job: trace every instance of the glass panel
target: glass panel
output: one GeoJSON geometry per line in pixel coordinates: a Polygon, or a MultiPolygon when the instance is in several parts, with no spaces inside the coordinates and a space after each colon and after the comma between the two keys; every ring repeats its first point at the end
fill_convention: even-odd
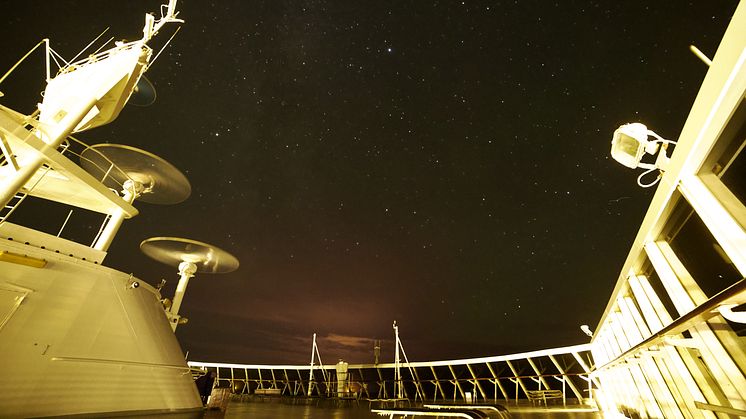
{"type": "Polygon", "coordinates": [[[740,274],[707,228],[704,223],[685,199],[679,199],[671,223],[673,230],[668,233],[667,240],[678,257],[706,295],[711,297],[741,279],[740,274]]]}
{"type": "Polygon", "coordinates": [[[722,181],[742,203],[746,203],[746,154],[743,150],[746,139],[746,102],[741,102],[725,127],[708,159],[704,164],[700,173],[714,173],[720,176],[722,181]]]}
{"type": "Polygon", "coordinates": [[[723,174],[721,180],[741,202],[742,204],[746,204],[746,152],[740,149],[738,154],[727,169],[723,174]]]}

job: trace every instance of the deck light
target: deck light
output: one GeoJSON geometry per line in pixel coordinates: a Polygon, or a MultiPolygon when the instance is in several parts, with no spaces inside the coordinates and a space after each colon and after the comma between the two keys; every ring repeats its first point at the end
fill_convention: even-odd
{"type": "Polygon", "coordinates": [[[641,183],[641,178],[647,174],[656,170],[663,171],[666,167],[669,160],[666,151],[669,144],[675,144],[674,141],[667,140],[661,137],[641,123],[631,123],[620,126],[614,133],[611,144],[611,156],[618,162],[625,166],[633,169],[638,168],[648,169],[638,177],[638,184],[642,187],[647,187],[655,185],[660,178],[660,174],[654,182],[646,184],[641,183]],[[654,155],[660,151],[657,157],[655,163],[644,163],[641,161],[645,154],[654,155]],[[648,140],[649,136],[655,137],[655,140],[648,140]]]}

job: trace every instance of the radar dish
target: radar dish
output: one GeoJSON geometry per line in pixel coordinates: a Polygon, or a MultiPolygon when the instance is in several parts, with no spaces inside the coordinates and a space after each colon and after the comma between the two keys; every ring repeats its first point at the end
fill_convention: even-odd
{"type": "Polygon", "coordinates": [[[143,75],[139,79],[133,91],[128,99],[127,104],[140,107],[146,107],[152,105],[156,100],[157,96],[156,91],[152,83],[143,75]]]}
{"type": "Polygon", "coordinates": [[[140,245],[141,251],[151,258],[167,265],[177,265],[183,262],[193,263],[197,268],[197,272],[206,273],[227,273],[236,270],[239,266],[239,260],[229,253],[215,246],[194,240],[175,237],[155,237],[144,240],[140,245]]]}
{"type": "Polygon", "coordinates": [[[146,151],[126,145],[105,143],[92,146],[84,150],[81,154],[81,166],[89,173],[104,183],[107,187],[120,190],[125,182],[130,179],[141,184],[144,188],[144,193],[137,199],[142,201],[154,204],[174,204],[184,201],[191,194],[191,186],[186,177],[175,167],[163,159],[146,151]],[[111,168],[112,163],[116,166],[111,168]]]}

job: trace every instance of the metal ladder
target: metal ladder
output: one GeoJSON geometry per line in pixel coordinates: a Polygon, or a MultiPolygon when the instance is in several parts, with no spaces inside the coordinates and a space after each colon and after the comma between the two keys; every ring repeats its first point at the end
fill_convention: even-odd
{"type": "Polygon", "coordinates": [[[0,224],[4,223],[8,218],[14,211],[23,201],[27,196],[27,194],[23,192],[17,192],[10,200],[0,211],[0,224]]]}

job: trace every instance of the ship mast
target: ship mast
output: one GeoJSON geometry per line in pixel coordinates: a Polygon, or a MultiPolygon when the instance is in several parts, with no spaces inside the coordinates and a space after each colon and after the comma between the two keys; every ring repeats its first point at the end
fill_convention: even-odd
{"type": "MultiPolygon", "coordinates": [[[[30,193],[38,183],[40,168],[52,160],[75,173],[56,151],[69,135],[108,123],[115,119],[135,89],[137,83],[149,66],[153,51],[147,44],[165,24],[174,22],[183,23],[177,17],[176,0],[170,0],[158,20],[151,14],[146,14],[142,39],[129,43],[118,42],[115,47],[76,62],[65,65],[54,78],[48,78],[43,100],[34,114],[27,117],[2,108],[3,113],[0,117],[0,125],[3,129],[3,152],[7,160],[13,163],[3,171],[0,177],[0,207],[6,207],[20,193],[30,193]]],[[[106,212],[110,218],[103,238],[95,247],[99,250],[105,250],[121,224],[123,218],[132,216],[138,212],[129,204],[138,196],[138,185],[131,184],[124,188],[124,195],[108,206],[106,212]]],[[[83,176],[82,180],[76,176],[79,187],[91,189],[100,194],[100,189],[93,185],[90,179],[83,176]]],[[[64,202],[85,208],[87,204],[72,202],[68,196],[64,202]]]]}

